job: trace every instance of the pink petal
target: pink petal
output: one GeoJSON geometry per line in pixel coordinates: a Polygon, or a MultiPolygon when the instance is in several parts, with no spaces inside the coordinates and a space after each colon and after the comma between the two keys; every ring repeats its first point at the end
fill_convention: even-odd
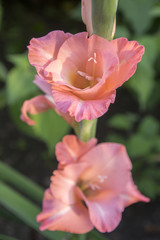
{"type": "Polygon", "coordinates": [[[88,152],[81,158],[81,162],[86,162],[92,166],[92,167],[81,176],[81,179],[85,182],[96,182],[103,189],[107,189],[107,190],[116,192],[117,194],[121,193],[125,190],[128,183],[131,179],[130,171],[132,166],[129,158],[123,145],[115,143],[101,143],[103,144],[99,144],[93,148],[88,152]],[[101,182],[99,178],[99,176],[105,177],[105,180],[101,182]]]}
{"type": "Polygon", "coordinates": [[[144,53],[144,48],[141,44],[140,46],[136,41],[129,41],[125,38],[121,38],[111,41],[111,43],[115,49],[119,58],[119,65],[116,70],[116,71],[111,74],[107,81],[108,81],[107,89],[114,89],[121,86],[124,82],[128,80],[135,72],[137,67],[137,63],[141,61],[142,56],[144,53]]]}
{"type": "Polygon", "coordinates": [[[109,96],[104,99],[87,100],[83,100],[74,95],[70,92],[65,92],[61,90],[61,86],[55,83],[52,87],[52,91],[53,97],[57,107],[60,111],[64,113],[69,112],[70,117],[75,117],[75,121],[79,122],[84,119],[89,120],[91,120],[102,116],[106,111],[107,113],[110,103],[113,103],[115,99],[115,92],[112,92],[109,96]]]}
{"type": "Polygon", "coordinates": [[[83,68],[85,67],[85,63],[87,59],[87,43],[88,33],[84,32],[80,33],[78,33],[74,35],[73,35],[64,42],[60,49],[58,53],[57,59],[61,60],[62,63],[65,63],[66,59],[72,61],[77,67],[81,67],[83,68]]]}
{"type": "Polygon", "coordinates": [[[51,108],[55,109],[55,106],[46,96],[42,95],[35,97],[29,100],[26,100],[23,104],[22,108],[21,109],[21,117],[20,115],[21,120],[25,122],[29,125],[33,125],[36,123],[28,116],[28,112],[30,114],[36,114],[44,112],[51,108]]]}
{"type": "Polygon", "coordinates": [[[124,193],[121,194],[121,198],[122,198],[124,202],[124,206],[126,207],[134,203],[141,201],[145,202],[149,202],[150,200],[150,199],[141,194],[138,190],[132,179],[129,180],[131,181],[128,181],[126,188],[124,192],[124,193]]]}
{"type": "Polygon", "coordinates": [[[77,202],[78,198],[76,191],[76,185],[78,181],[80,175],[88,168],[88,164],[86,163],[79,163],[75,164],[70,164],[66,166],[65,167],[63,170],[58,170],[53,172],[53,176],[51,178],[52,183],[50,188],[52,193],[56,198],[60,200],[66,204],[75,204],[73,203],[77,202]]]}
{"type": "Polygon", "coordinates": [[[59,167],[62,168],[67,164],[77,162],[79,158],[87,152],[96,145],[97,141],[95,138],[92,139],[87,142],[83,142],[79,140],[76,136],[72,135],[68,135],[63,138],[62,142],[59,142],[56,146],[56,151],[55,149],[57,160],[58,160],[60,164],[59,167]]]}
{"type": "Polygon", "coordinates": [[[53,230],[63,231],[82,234],[87,232],[91,230],[93,228],[92,223],[91,223],[89,218],[87,209],[83,205],[81,202],[77,202],[76,204],[72,205],[67,205],[56,199],[54,197],[50,191],[49,188],[45,193],[43,201],[43,211],[37,217],[37,221],[42,223],[41,224],[40,229],[42,231],[49,229],[47,230],[55,231],[53,230]]]}
{"type": "Polygon", "coordinates": [[[46,81],[42,79],[42,78],[37,75],[36,74],[34,81],[34,82],[43,92],[49,96],[52,96],[51,85],[52,84],[50,84],[46,81]]]}
{"type": "Polygon", "coordinates": [[[114,230],[117,227],[121,220],[123,209],[124,211],[123,203],[119,196],[114,195],[114,193],[112,192],[106,191],[108,192],[103,192],[99,194],[99,195],[95,197],[87,198],[85,202],[87,206],[89,211],[89,215],[92,223],[100,232],[110,232],[114,230]]]}
{"type": "MultiPolygon", "coordinates": [[[[51,101],[48,96],[42,95],[35,97],[29,100],[26,100],[23,104],[22,108],[21,109],[21,117],[20,115],[21,120],[25,122],[29,125],[33,125],[36,123],[28,116],[28,112],[30,114],[35,114],[42,113],[52,108],[56,111],[57,114],[63,117],[65,121],[66,121],[72,126],[74,123],[74,118],[70,117],[68,113],[63,114],[65,113],[59,111],[54,103],[52,98],[51,97],[51,101]]],[[[43,81],[43,79],[41,83],[40,81],[42,80],[38,80],[39,81],[38,84],[40,84],[43,89],[46,87],[43,81]]]]}
{"type": "Polygon", "coordinates": [[[47,35],[40,38],[32,38],[30,42],[29,51],[29,60],[31,65],[35,66],[35,67],[40,75],[41,75],[41,70],[49,64],[49,63],[57,58],[57,56],[59,49],[66,39],[70,37],[72,35],[68,33],[65,34],[63,31],[53,31],[48,34],[47,35]]]}

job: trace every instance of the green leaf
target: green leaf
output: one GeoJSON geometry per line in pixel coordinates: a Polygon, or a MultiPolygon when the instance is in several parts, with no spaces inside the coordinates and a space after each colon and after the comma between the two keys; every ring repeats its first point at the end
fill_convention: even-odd
{"type": "Polygon", "coordinates": [[[155,142],[153,138],[147,138],[139,133],[135,133],[127,140],[126,145],[129,155],[130,156],[134,158],[137,157],[148,156],[148,154],[150,154],[155,142]]]}
{"type": "Polygon", "coordinates": [[[130,24],[132,28],[135,32],[137,34],[142,34],[146,31],[148,30],[151,25],[152,21],[152,16],[150,15],[150,11],[155,1],[153,0],[120,0],[119,3],[119,8],[122,12],[127,20],[130,24]]]}
{"type": "Polygon", "coordinates": [[[35,200],[40,203],[42,202],[43,192],[44,194],[44,189],[39,186],[29,179],[5,164],[0,161],[0,179],[14,186],[22,192],[34,200],[35,200]]]}
{"type": "Polygon", "coordinates": [[[107,137],[106,141],[111,142],[116,142],[122,144],[126,145],[124,144],[126,144],[126,139],[122,136],[120,134],[112,133],[110,134],[108,134],[107,137]]]}
{"type": "Polygon", "coordinates": [[[134,123],[137,121],[138,117],[138,115],[133,113],[127,113],[125,114],[118,114],[114,116],[108,120],[108,125],[111,127],[122,130],[131,130],[131,127],[132,129],[134,123]]]}
{"type": "Polygon", "coordinates": [[[5,66],[1,61],[0,64],[0,81],[6,81],[7,75],[7,70],[5,66]]]}
{"type": "Polygon", "coordinates": [[[126,29],[128,28],[123,25],[117,25],[116,28],[116,30],[114,38],[118,38],[123,37],[130,38],[130,34],[131,35],[128,29],[126,29]]]}
{"type": "Polygon", "coordinates": [[[73,19],[78,20],[76,21],[81,21],[81,3],[77,4],[75,8],[70,11],[69,10],[68,16],[72,18],[73,19]]]}
{"type": "Polygon", "coordinates": [[[159,123],[155,118],[151,116],[148,116],[144,118],[143,119],[140,124],[138,128],[138,132],[144,136],[147,137],[151,137],[155,135],[158,135],[159,129],[160,128],[159,123]]]}
{"type": "Polygon", "coordinates": [[[103,235],[101,234],[103,233],[100,233],[95,230],[91,231],[88,235],[87,233],[87,240],[107,240],[107,238],[103,235]]]}
{"type": "Polygon", "coordinates": [[[70,128],[69,124],[52,109],[49,110],[43,113],[42,113],[36,115],[32,115],[31,118],[35,120],[35,125],[33,126],[28,126],[27,124],[20,120],[20,110],[24,101],[22,100],[21,100],[15,104],[10,105],[10,112],[15,123],[18,128],[30,136],[40,139],[45,142],[49,150],[50,154],[53,154],[55,146],[56,143],[61,140],[62,137],[68,133],[70,128]]]}
{"type": "Polygon", "coordinates": [[[34,115],[32,118],[35,120],[36,124],[32,127],[34,132],[36,136],[43,140],[47,145],[51,153],[52,152],[53,152],[55,145],[63,136],[67,134],[70,128],[69,124],[61,117],[57,115],[55,111],[52,109],[42,114],[34,115]]]}
{"type": "MultiPolygon", "coordinates": [[[[18,217],[26,224],[39,232],[39,225],[36,221],[36,216],[40,213],[40,209],[28,200],[5,184],[1,182],[0,183],[0,204],[1,204],[6,208],[8,209],[14,214],[18,217]]],[[[58,240],[60,240],[63,238],[64,234],[65,233],[53,231],[55,232],[53,232],[45,231],[40,233],[49,239],[54,240],[60,239],[58,240]]]]}
{"type": "Polygon", "coordinates": [[[0,91],[0,108],[1,108],[5,107],[7,103],[5,102],[7,101],[6,98],[5,90],[3,89],[1,90],[0,91]]]}
{"type": "Polygon", "coordinates": [[[10,237],[6,235],[0,234],[0,240],[19,240],[16,238],[10,237]]]}
{"type": "Polygon", "coordinates": [[[160,5],[157,5],[153,7],[150,12],[151,17],[156,17],[154,18],[159,17],[160,17],[160,5]]]}
{"type": "Polygon", "coordinates": [[[143,57],[141,62],[138,64],[138,68],[136,72],[133,76],[127,83],[126,85],[130,88],[132,93],[136,94],[135,96],[138,101],[140,105],[141,110],[145,110],[148,105],[148,101],[150,101],[153,90],[155,86],[155,81],[154,76],[155,78],[154,62],[156,59],[158,53],[157,48],[158,46],[156,37],[147,36],[137,40],[140,44],[144,45],[145,49],[145,53],[143,57]]]}
{"type": "Polygon", "coordinates": [[[26,54],[20,54],[18,55],[14,55],[10,56],[9,60],[13,62],[15,65],[15,67],[14,67],[9,71],[7,79],[6,91],[7,93],[7,99],[9,104],[13,104],[20,100],[22,98],[24,98],[30,96],[35,92],[39,91],[38,90],[37,86],[34,84],[33,83],[35,73],[34,69],[30,66],[26,54]]]}

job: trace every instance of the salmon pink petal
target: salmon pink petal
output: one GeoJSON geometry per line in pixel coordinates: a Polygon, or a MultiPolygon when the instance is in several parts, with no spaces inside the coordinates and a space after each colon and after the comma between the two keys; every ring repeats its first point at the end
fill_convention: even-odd
{"type": "Polygon", "coordinates": [[[132,178],[127,184],[126,188],[124,193],[121,194],[121,198],[122,198],[124,202],[124,206],[126,207],[134,203],[141,201],[145,202],[149,202],[150,200],[150,199],[141,194],[138,190],[136,186],[132,180],[132,178]]]}
{"type": "Polygon", "coordinates": [[[52,96],[51,86],[48,82],[44,80],[40,77],[37,75],[36,74],[34,81],[34,82],[43,92],[49,96],[52,96]]]}
{"type": "Polygon", "coordinates": [[[115,98],[115,92],[114,92],[104,99],[86,100],[87,101],[81,99],[74,95],[70,92],[61,92],[61,86],[55,83],[52,87],[52,91],[53,97],[57,107],[60,111],[64,113],[69,112],[70,116],[75,118],[76,121],[79,122],[84,119],[89,120],[91,120],[97,118],[101,116],[106,112],[107,112],[110,105],[110,104],[114,102],[115,98]]]}
{"type": "Polygon", "coordinates": [[[117,192],[117,194],[123,192],[127,185],[131,180],[131,176],[130,171],[132,167],[131,163],[125,148],[123,145],[114,143],[101,143],[103,144],[99,144],[93,148],[88,152],[81,158],[81,162],[87,162],[87,163],[92,165],[93,166],[80,177],[82,178],[84,182],[89,181],[95,182],[103,189],[108,189],[108,190],[117,192]]]}
{"type": "Polygon", "coordinates": [[[60,164],[60,168],[62,168],[67,164],[77,162],[80,157],[81,157],[87,152],[95,146],[97,142],[97,138],[93,138],[87,142],[83,142],[78,139],[75,135],[68,135],[63,138],[62,142],[59,142],[56,146],[56,150],[55,150],[57,158],[60,164]]]}
{"type": "Polygon", "coordinates": [[[78,67],[84,68],[85,67],[85,63],[87,59],[87,57],[88,33],[84,32],[80,33],[78,33],[74,35],[73,35],[64,42],[59,51],[57,57],[57,59],[61,60],[62,64],[65,63],[66,60],[69,60],[73,62],[78,67]]]}
{"type": "Polygon", "coordinates": [[[52,81],[55,82],[60,81],[58,82],[67,83],[72,83],[72,80],[75,74],[77,77],[77,68],[74,63],[74,62],[69,59],[66,59],[64,64],[61,60],[57,59],[49,64],[45,69],[52,77],[52,81]],[[56,68],[56,72],[55,70],[56,68]]]}
{"type": "Polygon", "coordinates": [[[46,96],[42,95],[35,97],[29,100],[26,100],[23,104],[22,108],[21,109],[21,117],[20,115],[21,120],[25,122],[29,125],[33,125],[36,123],[28,116],[28,112],[30,114],[36,114],[44,112],[50,109],[51,108],[55,109],[55,106],[46,96]]]}
{"type": "Polygon", "coordinates": [[[119,196],[114,195],[114,192],[111,192],[107,191],[109,192],[104,192],[95,197],[87,198],[85,202],[87,206],[89,211],[89,215],[92,223],[94,227],[95,227],[101,232],[110,232],[114,230],[117,227],[121,220],[123,209],[124,211],[123,202],[119,196]]]}
{"type": "Polygon", "coordinates": [[[42,231],[49,229],[47,230],[55,231],[53,230],[63,231],[82,234],[87,232],[91,230],[93,227],[92,223],[90,221],[87,209],[81,202],[79,202],[73,205],[67,205],[60,201],[55,198],[52,194],[49,189],[45,192],[45,193],[43,201],[43,211],[37,217],[37,221],[42,223],[41,224],[40,229],[42,231]]]}
{"type": "Polygon", "coordinates": [[[64,33],[63,31],[53,31],[48,34],[47,35],[40,38],[32,38],[30,42],[29,49],[29,60],[31,65],[35,66],[35,67],[40,75],[41,75],[41,70],[45,67],[52,61],[56,59],[57,57],[58,52],[61,46],[64,42],[65,40],[71,36],[72,35],[68,33],[64,33]]]}
{"type": "Polygon", "coordinates": [[[137,63],[141,61],[142,56],[144,53],[144,48],[141,44],[140,46],[136,41],[129,41],[125,38],[121,38],[111,41],[111,43],[116,51],[119,59],[119,65],[117,68],[111,75],[108,79],[108,83],[107,90],[119,87],[132,76],[135,72],[137,67],[137,63]]]}
{"type": "Polygon", "coordinates": [[[63,170],[58,170],[53,172],[53,176],[51,178],[51,184],[50,188],[52,193],[56,198],[60,200],[66,204],[75,204],[73,203],[77,202],[78,198],[76,191],[76,185],[78,181],[80,175],[88,168],[88,164],[86,163],[78,163],[76,164],[70,164],[66,166],[63,170]]]}

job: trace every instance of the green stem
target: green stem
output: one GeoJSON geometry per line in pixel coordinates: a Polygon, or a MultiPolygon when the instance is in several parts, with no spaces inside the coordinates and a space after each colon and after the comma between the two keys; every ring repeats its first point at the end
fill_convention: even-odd
{"type": "Polygon", "coordinates": [[[95,137],[96,133],[96,129],[97,119],[92,119],[94,120],[84,120],[78,123],[79,122],[75,122],[74,129],[76,134],[81,141],[85,141],[86,142],[90,140],[90,139],[95,137]]]}
{"type": "Polygon", "coordinates": [[[92,20],[93,34],[95,34],[105,38],[108,40],[112,40],[113,36],[112,32],[113,32],[114,25],[116,14],[117,7],[118,3],[118,0],[92,0],[92,20]]]}

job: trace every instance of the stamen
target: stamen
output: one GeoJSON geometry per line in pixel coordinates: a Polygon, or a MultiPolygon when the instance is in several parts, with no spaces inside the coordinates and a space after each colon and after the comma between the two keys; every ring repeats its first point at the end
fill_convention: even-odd
{"type": "Polygon", "coordinates": [[[100,183],[103,183],[104,181],[107,177],[108,176],[102,176],[100,175],[98,176],[100,183]]]}
{"type": "Polygon", "coordinates": [[[87,74],[83,72],[78,70],[77,72],[80,76],[85,77],[86,75],[87,74]]]}
{"type": "Polygon", "coordinates": [[[97,65],[96,56],[96,52],[94,52],[94,57],[91,57],[87,60],[89,61],[93,60],[95,64],[96,63],[97,65]]]}
{"type": "Polygon", "coordinates": [[[90,76],[83,72],[78,70],[77,73],[81,76],[85,78],[86,80],[90,81],[94,79],[92,76],[90,76]]]}
{"type": "Polygon", "coordinates": [[[101,190],[102,189],[99,185],[90,183],[89,185],[90,187],[93,191],[97,189],[97,190],[101,190]]]}

